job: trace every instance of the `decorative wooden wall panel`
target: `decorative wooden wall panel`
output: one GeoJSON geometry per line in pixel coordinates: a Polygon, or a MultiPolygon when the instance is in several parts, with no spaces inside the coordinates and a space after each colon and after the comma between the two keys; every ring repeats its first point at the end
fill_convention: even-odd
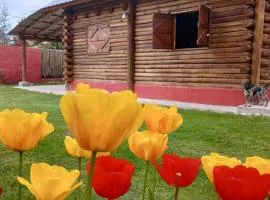
{"type": "Polygon", "coordinates": [[[90,54],[109,53],[110,51],[110,26],[108,25],[96,25],[92,26],[88,26],[87,29],[88,47],[88,53],[90,54]]]}

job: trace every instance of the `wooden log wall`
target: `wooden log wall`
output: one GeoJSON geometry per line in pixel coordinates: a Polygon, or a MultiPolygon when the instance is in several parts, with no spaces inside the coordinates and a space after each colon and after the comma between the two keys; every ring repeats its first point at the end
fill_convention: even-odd
{"type": "Polygon", "coordinates": [[[136,49],[135,58],[135,79],[136,83],[148,83],[182,85],[207,86],[242,87],[243,84],[250,79],[251,58],[254,23],[254,1],[250,0],[208,0],[204,1],[194,0],[138,0],[137,6],[136,17],[135,45],[136,49]],[[153,15],[155,12],[174,13],[198,9],[201,3],[205,3],[212,10],[210,33],[210,41],[209,48],[201,48],[172,50],[152,49],[152,25],[153,15]]]}
{"type": "Polygon", "coordinates": [[[265,0],[265,8],[264,27],[264,32],[263,43],[262,54],[261,67],[260,84],[264,85],[265,84],[270,84],[270,0],[265,0]]]}
{"type": "Polygon", "coordinates": [[[122,20],[123,8],[123,3],[118,4],[111,1],[112,2],[106,1],[107,4],[104,5],[104,1],[95,1],[93,6],[89,6],[89,11],[74,13],[75,20],[73,24],[74,34],[74,42],[73,57],[74,61],[73,76],[75,80],[100,81],[109,81],[114,82],[114,81],[126,83],[127,75],[127,31],[128,33],[127,24],[127,19],[122,20]],[[87,26],[94,26],[96,25],[110,25],[110,52],[107,54],[88,54],[87,33],[87,26]],[[96,7],[95,11],[90,9],[96,7]],[[113,4],[113,7],[109,6],[113,4]],[[103,4],[102,6],[98,4],[103,4]]]}

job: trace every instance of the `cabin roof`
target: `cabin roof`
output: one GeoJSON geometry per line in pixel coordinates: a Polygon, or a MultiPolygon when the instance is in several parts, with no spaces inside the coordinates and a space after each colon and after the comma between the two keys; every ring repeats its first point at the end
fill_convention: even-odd
{"type": "Polygon", "coordinates": [[[24,19],[8,33],[12,35],[17,35],[23,38],[31,40],[31,39],[35,40],[52,41],[58,41],[62,40],[64,20],[63,16],[65,8],[89,2],[89,0],[54,0],[46,7],[40,9],[24,19]]]}

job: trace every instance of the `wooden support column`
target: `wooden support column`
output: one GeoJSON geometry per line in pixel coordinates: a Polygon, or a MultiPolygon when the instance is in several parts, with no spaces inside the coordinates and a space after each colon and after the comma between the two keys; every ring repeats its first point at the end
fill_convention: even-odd
{"type": "Polygon", "coordinates": [[[22,80],[20,81],[25,82],[26,82],[26,72],[27,64],[27,60],[26,55],[27,57],[26,53],[27,49],[26,45],[27,47],[26,43],[26,39],[22,39],[22,80]]]}
{"type": "Polygon", "coordinates": [[[128,45],[127,60],[127,80],[128,88],[133,91],[134,81],[135,62],[134,54],[135,55],[134,33],[135,31],[135,18],[136,4],[136,0],[128,0],[128,45]]]}
{"type": "Polygon", "coordinates": [[[73,80],[73,71],[72,73],[73,67],[73,36],[72,25],[73,19],[71,15],[67,15],[67,13],[64,17],[64,38],[63,40],[65,52],[64,69],[65,67],[64,74],[65,87],[67,91],[71,89],[70,86],[70,85],[73,80]]]}
{"type": "Polygon", "coordinates": [[[255,15],[255,26],[254,35],[253,48],[252,59],[251,76],[251,80],[253,84],[259,85],[260,83],[260,71],[261,67],[262,49],[263,37],[264,25],[265,5],[265,0],[257,0],[256,4],[255,15]]]}

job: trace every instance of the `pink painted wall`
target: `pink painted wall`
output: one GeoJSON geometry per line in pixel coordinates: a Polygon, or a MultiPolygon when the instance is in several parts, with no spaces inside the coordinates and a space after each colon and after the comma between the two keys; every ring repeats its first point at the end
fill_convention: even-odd
{"type": "MultiPolygon", "coordinates": [[[[159,99],[176,101],[196,103],[206,104],[213,105],[234,106],[238,106],[244,104],[245,100],[242,89],[224,88],[197,87],[170,86],[166,86],[145,84],[135,84],[135,91],[138,95],[138,96],[142,98],[159,99]]],[[[90,84],[92,87],[105,89],[109,91],[118,91],[127,89],[127,85],[122,82],[93,82],[77,80],[72,82],[72,89],[74,89],[76,85],[80,82],[84,82],[90,84]]],[[[270,89],[268,95],[270,100],[270,89]]]]}
{"type": "MultiPolygon", "coordinates": [[[[0,45],[0,70],[3,74],[3,82],[9,84],[15,84],[21,81],[22,55],[22,48],[18,46],[8,46],[0,45]]],[[[42,81],[41,80],[41,75],[42,57],[42,53],[41,49],[33,48],[27,48],[27,62],[26,77],[26,81],[34,83],[42,81]]]]}

